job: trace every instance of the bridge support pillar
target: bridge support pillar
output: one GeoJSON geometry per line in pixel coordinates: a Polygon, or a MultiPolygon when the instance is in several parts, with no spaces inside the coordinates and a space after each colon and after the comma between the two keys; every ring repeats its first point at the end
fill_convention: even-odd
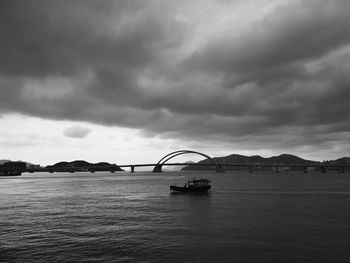
{"type": "Polygon", "coordinates": [[[131,170],[130,172],[133,173],[135,173],[135,166],[131,165],[133,166],[130,166],[131,170]]]}
{"type": "Polygon", "coordinates": [[[156,173],[162,172],[162,165],[161,164],[157,164],[157,166],[156,164],[153,170],[154,174],[155,173],[158,172],[156,173]]]}

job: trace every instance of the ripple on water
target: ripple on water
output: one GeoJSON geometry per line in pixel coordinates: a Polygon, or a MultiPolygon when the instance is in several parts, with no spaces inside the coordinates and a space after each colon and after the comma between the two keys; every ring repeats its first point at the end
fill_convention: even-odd
{"type": "Polygon", "coordinates": [[[250,175],[209,173],[205,175],[213,181],[213,189],[209,195],[173,195],[169,193],[169,185],[174,183],[183,184],[188,178],[193,177],[190,173],[185,177],[153,175],[148,173],[139,176],[96,173],[75,175],[67,174],[56,177],[31,175],[28,179],[25,175],[15,180],[1,180],[0,195],[0,248],[1,260],[5,262],[201,262],[291,262],[350,262],[348,251],[350,231],[350,213],[348,208],[350,204],[350,176],[337,174],[336,181],[332,175],[318,177],[312,174],[294,177],[288,175],[280,176],[266,174],[250,175]]]}

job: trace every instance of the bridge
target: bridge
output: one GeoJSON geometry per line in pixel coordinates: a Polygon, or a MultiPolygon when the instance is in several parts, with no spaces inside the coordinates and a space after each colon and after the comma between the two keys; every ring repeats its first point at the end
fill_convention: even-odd
{"type": "MultiPolygon", "coordinates": [[[[166,155],[158,161],[158,162],[154,167],[153,172],[161,172],[164,165],[166,165],[166,162],[177,156],[185,154],[195,154],[200,155],[204,157],[210,161],[212,166],[214,166],[216,171],[219,172],[223,172],[223,169],[221,165],[216,163],[214,159],[207,155],[206,154],[195,151],[189,150],[178,150],[180,151],[175,151],[170,153],[166,155]]],[[[185,165],[189,165],[188,163],[185,165]]],[[[181,165],[183,164],[179,164],[177,165],[181,165]]]]}
{"type": "Polygon", "coordinates": [[[230,170],[234,167],[241,170],[246,170],[251,173],[258,170],[263,170],[268,168],[278,173],[287,168],[297,169],[306,173],[311,169],[313,169],[325,173],[328,171],[336,171],[340,173],[343,173],[350,170],[350,165],[326,165],[322,164],[318,165],[312,165],[304,164],[306,165],[274,164],[259,164],[219,163],[209,156],[200,152],[189,150],[178,150],[170,153],[161,158],[157,163],[129,164],[123,165],[113,165],[93,167],[94,166],[64,167],[40,167],[24,168],[26,167],[15,165],[0,165],[0,175],[20,175],[25,172],[31,173],[38,172],[47,172],[51,173],[58,172],[68,172],[72,173],[79,172],[89,172],[93,173],[97,171],[108,171],[112,173],[123,170],[119,168],[129,168],[131,173],[135,173],[135,168],[144,167],[153,167],[153,173],[161,173],[163,166],[211,166],[214,171],[219,172],[224,172],[225,168],[230,170]],[[185,154],[196,154],[206,158],[210,163],[181,163],[179,162],[173,163],[167,162],[176,157],[185,154]]]}

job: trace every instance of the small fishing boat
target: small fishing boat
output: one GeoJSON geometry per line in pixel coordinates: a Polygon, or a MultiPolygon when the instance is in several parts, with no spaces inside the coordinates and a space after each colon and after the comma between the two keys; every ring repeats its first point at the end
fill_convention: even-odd
{"type": "Polygon", "coordinates": [[[192,193],[206,193],[211,187],[211,181],[207,179],[203,178],[199,179],[194,178],[193,180],[190,180],[182,187],[174,185],[172,185],[170,186],[170,190],[174,192],[192,193]]]}

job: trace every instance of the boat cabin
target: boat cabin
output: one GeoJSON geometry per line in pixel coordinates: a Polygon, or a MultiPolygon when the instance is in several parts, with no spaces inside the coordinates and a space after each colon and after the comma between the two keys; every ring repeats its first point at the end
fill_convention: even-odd
{"type": "Polygon", "coordinates": [[[201,178],[202,179],[194,179],[190,181],[188,181],[188,187],[198,187],[209,186],[211,182],[210,180],[201,178]]]}

